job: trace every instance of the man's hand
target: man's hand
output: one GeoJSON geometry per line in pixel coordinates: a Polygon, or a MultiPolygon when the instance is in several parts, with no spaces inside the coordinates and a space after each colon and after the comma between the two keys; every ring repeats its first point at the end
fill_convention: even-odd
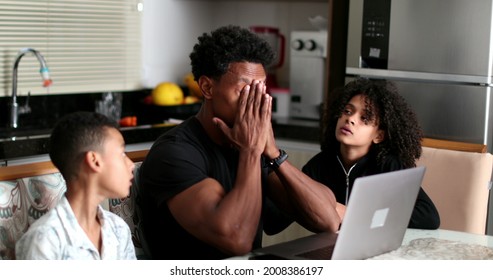
{"type": "Polygon", "coordinates": [[[265,148],[263,152],[263,154],[266,158],[271,159],[273,159],[279,156],[279,149],[276,144],[272,126],[272,122],[269,122],[269,131],[265,148]]]}
{"type": "Polygon", "coordinates": [[[238,111],[232,128],[229,128],[221,119],[217,118],[213,119],[215,123],[234,147],[240,150],[251,150],[261,153],[265,151],[266,144],[272,133],[271,122],[272,97],[267,94],[265,83],[257,81],[253,81],[251,85],[245,86],[240,95],[238,106],[238,111]]]}

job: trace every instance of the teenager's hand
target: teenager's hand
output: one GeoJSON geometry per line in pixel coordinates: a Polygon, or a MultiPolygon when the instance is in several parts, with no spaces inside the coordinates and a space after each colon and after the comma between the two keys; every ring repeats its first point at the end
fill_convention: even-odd
{"type": "Polygon", "coordinates": [[[345,215],[346,210],[346,206],[340,203],[337,203],[336,208],[336,210],[341,220],[343,220],[343,219],[345,215]]]}
{"type": "Polygon", "coordinates": [[[264,152],[267,141],[271,135],[272,130],[271,125],[272,97],[266,93],[266,88],[265,83],[257,81],[253,81],[251,85],[245,86],[240,94],[237,114],[232,128],[229,128],[223,121],[218,118],[214,118],[214,121],[230,142],[235,147],[239,150],[248,150],[256,152],[260,154],[264,152]]]}

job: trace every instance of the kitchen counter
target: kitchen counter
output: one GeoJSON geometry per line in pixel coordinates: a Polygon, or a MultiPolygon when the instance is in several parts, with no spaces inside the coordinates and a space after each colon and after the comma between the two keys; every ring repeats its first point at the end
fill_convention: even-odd
{"type": "MultiPolygon", "coordinates": [[[[52,129],[36,130],[35,135],[29,135],[29,132],[22,132],[21,136],[9,137],[4,136],[0,138],[0,165],[7,165],[9,161],[16,159],[34,157],[47,154],[49,147],[49,136],[52,129]]],[[[299,120],[284,118],[273,119],[273,127],[276,138],[286,139],[296,141],[312,143],[319,143],[319,121],[299,120]]],[[[148,142],[152,142],[162,134],[171,129],[175,125],[161,124],[156,125],[145,125],[134,127],[126,127],[120,129],[127,145],[148,142]]]]}

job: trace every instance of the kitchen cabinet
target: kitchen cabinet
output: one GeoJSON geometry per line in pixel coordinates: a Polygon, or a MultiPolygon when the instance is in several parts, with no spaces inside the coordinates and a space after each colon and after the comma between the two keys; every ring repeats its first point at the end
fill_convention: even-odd
{"type": "MultiPolygon", "coordinates": [[[[26,160],[31,162],[36,161],[42,161],[47,159],[38,156],[47,156],[49,144],[49,135],[51,132],[48,128],[47,132],[40,135],[26,135],[21,137],[5,138],[0,138],[0,165],[20,163],[26,163],[26,160]]],[[[274,134],[281,139],[287,139],[283,142],[286,149],[294,148],[295,150],[315,152],[318,145],[319,131],[317,122],[296,120],[274,120],[273,123],[274,134]]],[[[144,149],[146,145],[148,146],[161,135],[173,127],[166,125],[141,125],[136,127],[127,127],[120,130],[127,145],[127,151],[144,149]]]]}
{"type": "Polygon", "coordinates": [[[326,92],[326,98],[330,98],[330,93],[336,88],[344,86],[345,82],[346,55],[348,27],[349,7],[349,1],[345,0],[333,0],[328,2],[329,27],[328,34],[328,52],[326,68],[327,68],[326,92]]]}

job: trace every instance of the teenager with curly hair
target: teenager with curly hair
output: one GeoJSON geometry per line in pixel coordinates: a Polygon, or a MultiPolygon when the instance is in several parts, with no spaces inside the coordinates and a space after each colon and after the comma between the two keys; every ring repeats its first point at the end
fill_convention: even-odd
{"type": "MultiPolygon", "coordinates": [[[[313,157],[302,169],[305,174],[327,186],[334,192],[338,203],[346,205],[350,195],[355,178],[414,167],[416,159],[421,156],[421,147],[422,131],[414,113],[392,83],[384,80],[373,80],[361,78],[348,83],[345,87],[334,92],[333,99],[324,110],[323,123],[323,132],[321,144],[321,152],[313,157]]],[[[439,214],[433,203],[422,187],[419,192],[409,224],[410,228],[433,229],[438,228],[440,223],[439,214]]]]}
{"type": "Polygon", "coordinates": [[[266,92],[266,65],[270,64],[274,56],[271,48],[267,43],[249,30],[234,26],[226,26],[200,36],[190,56],[193,74],[198,83],[204,98],[200,111],[156,140],[139,170],[140,188],[137,203],[141,218],[143,234],[148,245],[147,254],[154,259],[216,259],[245,254],[261,246],[263,231],[269,234],[278,233],[295,220],[312,231],[336,231],[340,223],[340,216],[336,208],[336,200],[330,189],[311,179],[287,161],[287,154],[276,146],[271,124],[272,99],[266,92]]]}

